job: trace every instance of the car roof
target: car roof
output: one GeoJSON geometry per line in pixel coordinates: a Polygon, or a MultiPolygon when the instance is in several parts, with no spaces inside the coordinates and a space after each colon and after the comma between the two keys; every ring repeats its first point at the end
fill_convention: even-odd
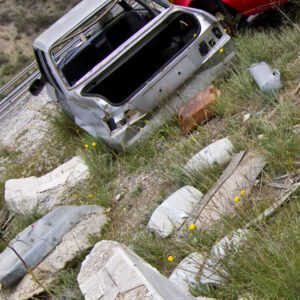
{"type": "Polygon", "coordinates": [[[39,36],[36,39],[33,44],[33,48],[38,48],[44,51],[48,51],[49,48],[58,40],[70,32],[78,25],[90,15],[92,14],[100,8],[104,6],[108,3],[114,1],[110,0],[84,0],[74,7],[46,30],[39,36]]]}

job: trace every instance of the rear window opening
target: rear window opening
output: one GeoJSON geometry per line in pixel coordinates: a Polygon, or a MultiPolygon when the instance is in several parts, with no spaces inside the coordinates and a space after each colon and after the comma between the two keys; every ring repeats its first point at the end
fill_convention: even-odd
{"type": "Polygon", "coordinates": [[[105,99],[111,104],[115,106],[120,106],[126,102],[152,78],[158,73],[173,59],[178,55],[193,41],[194,37],[198,35],[201,29],[198,21],[195,16],[188,13],[178,12],[172,15],[154,31],[136,45],[125,55],[108,70],[97,77],[82,90],[82,95],[87,96],[98,96],[105,99]]]}

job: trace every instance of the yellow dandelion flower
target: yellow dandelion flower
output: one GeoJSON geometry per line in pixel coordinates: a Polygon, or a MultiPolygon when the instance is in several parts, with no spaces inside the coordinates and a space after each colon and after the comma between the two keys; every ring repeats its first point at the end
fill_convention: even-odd
{"type": "Polygon", "coordinates": [[[92,144],[92,147],[94,147],[96,146],[96,142],[92,142],[91,146],[92,144]]]}
{"type": "Polygon", "coordinates": [[[28,107],[31,108],[34,106],[31,104],[29,104],[28,107]]]}
{"type": "Polygon", "coordinates": [[[87,148],[90,146],[87,144],[85,144],[84,147],[87,148]]]}
{"type": "Polygon", "coordinates": [[[170,262],[174,261],[173,260],[173,256],[169,255],[171,256],[168,256],[167,260],[170,262]]]}
{"type": "Polygon", "coordinates": [[[188,226],[189,230],[191,230],[195,229],[195,224],[191,223],[193,224],[191,224],[188,226]]]}
{"type": "Polygon", "coordinates": [[[239,200],[239,196],[237,196],[234,198],[234,202],[240,201],[239,200]]]}
{"type": "Polygon", "coordinates": [[[33,128],[35,127],[32,125],[30,125],[31,130],[33,128]]]}
{"type": "Polygon", "coordinates": [[[193,35],[194,38],[198,36],[197,35],[195,32],[193,35]]]}
{"type": "Polygon", "coordinates": [[[225,27],[224,30],[224,32],[227,32],[228,31],[225,27]]]}
{"type": "Polygon", "coordinates": [[[221,53],[225,52],[224,51],[223,47],[222,49],[221,47],[219,51],[221,52],[219,53],[221,53]]]}
{"type": "Polygon", "coordinates": [[[93,198],[93,194],[91,192],[89,195],[88,193],[88,198],[93,198]]]}
{"type": "Polygon", "coordinates": [[[241,195],[244,195],[245,191],[243,188],[240,192],[241,195]]]}
{"type": "Polygon", "coordinates": [[[74,193],[74,197],[77,197],[78,195],[78,193],[74,193]]]}

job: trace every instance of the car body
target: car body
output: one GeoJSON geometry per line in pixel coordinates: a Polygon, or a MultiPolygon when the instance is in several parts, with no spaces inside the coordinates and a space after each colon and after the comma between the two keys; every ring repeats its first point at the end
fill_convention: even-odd
{"type": "Polygon", "coordinates": [[[174,0],[174,4],[185,6],[193,7],[203,9],[209,12],[214,14],[217,12],[221,12],[225,15],[230,14],[240,13],[246,17],[263,12],[270,9],[283,4],[287,2],[287,0],[174,0]]]}
{"type": "Polygon", "coordinates": [[[36,96],[45,84],[51,97],[59,102],[74,119],[75,123],[92,135],[100,138],[111,147],[118,149],[133,145],[147,132],[160,125],[168,116],[167,108],[160,108],[168,97],[168,105],[175,107],[181,98],[173,92],[191,77],[189,85],[195,94],[195,85],[200,88],[208,84],[210,80],[223,70],[226,64],[233,56],[234,52],[232,42],[214,16],[203,11],[173,5],[162,0],[147,1],[139,0],[83,0],[36,39],[33,44],[34,52],[41,74],[41,79],[32,84],[30,91],[36,96]]]}

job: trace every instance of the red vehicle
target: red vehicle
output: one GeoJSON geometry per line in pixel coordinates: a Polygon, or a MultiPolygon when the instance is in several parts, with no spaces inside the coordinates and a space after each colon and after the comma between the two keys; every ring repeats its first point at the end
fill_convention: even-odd
{"type": "Polygon", "coordinates": [[[174,0],[174,4],[193,7],[205,10],[213,14],[220,12],[225,16],[231,15],[235,15],[239,13],[246,17],[259,13],[263,12],[269,9],[279,5],[284,4],[288,0],[174,0]]]}

